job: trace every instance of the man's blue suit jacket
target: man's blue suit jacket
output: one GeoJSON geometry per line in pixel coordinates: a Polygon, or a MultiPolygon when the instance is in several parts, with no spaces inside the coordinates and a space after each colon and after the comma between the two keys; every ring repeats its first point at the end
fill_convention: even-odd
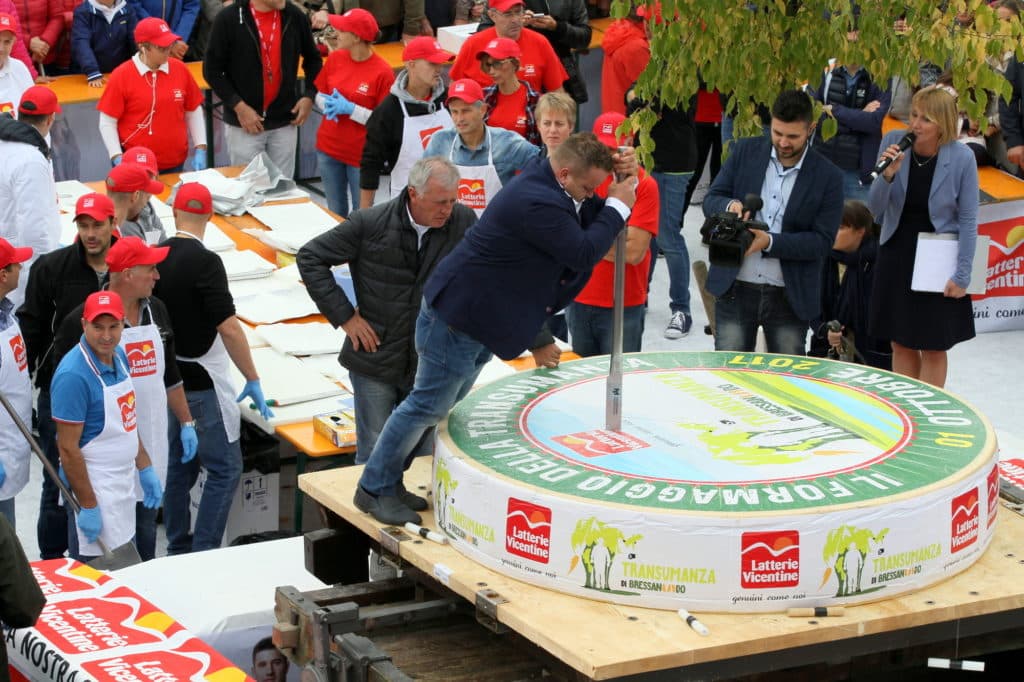
{"type": "MultiPolygon", "coordinates": [[[[842,172],[812,148],[807,153],[792,190],[782,221],[782,232],[774,235],[772,249],[762,253],[763,257],[780,259],[787,299],[798,318],[810,321],[820,312],[821,276],[824,261],[829,255],[842,217],[844,196],[842,172]]],[[[729,157],[703,200],[703,209],[706,216],[725,211],[731,200],[742,201],[749,194],[760,195],[770,157],[771,145],[769,137],[740,139],[733,143],[729,157]]],[[[710,266],[706,289],[715,296],[722,296],[732,286],[739,268],[710,266]]]]}
{"type": "Polygon", "coordinates": [[[449,326],[471,337],[503,359],[515,358],[531,345],[546,319],[572,301],[588,280],[594,265],[605,256],[625,223],[619,213],[596,197],[585,201],[578,216],[572,200],[557,181],[548,158],[541,158],[530,164],[498,193],[480,218],[448,256],[437,267],[424,288],[424,298],[449,326]]]}

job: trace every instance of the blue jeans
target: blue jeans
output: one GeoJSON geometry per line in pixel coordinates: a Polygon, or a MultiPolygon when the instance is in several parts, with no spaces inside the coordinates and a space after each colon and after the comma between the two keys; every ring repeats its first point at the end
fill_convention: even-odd
{"type": "Polygon", "coordinates": [[[843,170],[843,191],[845,200],[858,200],[863,202],[867,201],[870,184],[862,184],[860,180],[860,172],[856,170],[843,170]]]}
{"type": "Polygon", "coordinates": [[[368,460],[359,485],[373,495],[397,495],[397,486],[402,480],[403,472],[411,463],[414,450],[426,431],[445,417],[453,406],[469,392],[482,368],[493,356],[484,346],[466,335],[448,326],[424,300],[416,324],[415,342],[419,360],[413,389],[389,417],[368,460]]]}
{"type": "MultiPolygon", "coordinates": [[[[574,352],[583,357],[611,354],[612,349],[612,336],[613,308],[598,307],[574,302],[565,310],[574,352]]],[[[623,352],[639,352],[641,349],[645,318],[645,305],[625,306],[623,313],[623,330],[622,347],[623,352]]]]}
{"type": "Polygon", "coordinates": [[[333,212],[343,217],[349,215],[350,205],[354,208],[358,208],[360,195],[359,176],[360,171],[359,167],[350,166],[319,150],[317,154],[318,166],[329,209],[333,212]],[[351,205],[349,201],[350,195],[352,199],[351,205]]]}
{"type": "Polygon", "coordinates": [[[796,316],[787,300],[784,287],[754,284],[736,280],[727,292],[715,300],[715,350],[750,352],[755,351],[757,328],[763,326],[768,352],[796,355],[804,355],[806,351],[806,340],[809,324],[796,316]]]}
{"type": "MultiPolygon", "coordinates": [[[[37,539],[41,558],[45,560],[63,557],[68,549],[68,515],[64,507],[60,505],[60,489],[44,471],[40,501],[39,515],[37,521],[37,539]]],[[[56,442],[56,429],[52,418],[50,394],[48,389],[42,389],[38,396],[37,407],[38,427],[41,450],[56,470],[59,466],[59,453],[56,442]]]]}
{"type": "Polygon", "coordinates": [[[685,195],[693,173],[672,173],[650,172],[658,186],[660,203],[659,214],[659,230],[657,238],[651,240],[652,259],[651,264],[651,273],[653,274],[659,249],[664,255],[670,281],[669,291],[671,312],[690,313],[690,295],[689,291],[690,269],[690,261],[681,223],[685,207],[685,195]]]}
{"type": "Polygon", "coordinates": [[[12,528],[16,531],[15,497],[3,500],[0,500],[0,515],[6,517],[12,528]]]}
{"type": "Polygon", "coordinates": [[[242,471],[242,460],[239,441],[228,441],[214,389],[186,392],[187,401],[196,426],[199,441],[197,455],[189,463],[181,463],[182,449],[178,420],[169,413],[169,458],[167,482],[164,498],[164,518],[168,539],[168,555],[220,548],[233,498],[238,487],[242,471]],[[198,477],[200,465],[208,472],[197,514],[194,534],[190,536],[190,491],[198,477]]]}
{"type": "MultiPolygon", "coordinates": [[[[366,463],[388,418],[393,411],[409,394],[409,390],[350,370],[349,375],[354,398],[357,444],[355,463],[361,465],[366,463]]],[[[433,427],[425,432],[423,438],[414,451],[415,456],[431,453],[433,448],[433,427]]]]}
{"type": "Polygon", "coordinates": [[[136,529],[135,544],[143,561],[148,561],[155,558],[157,529],[157,518],[158,512],[157,508],[152,509],[146,508],[142,502],[136,502],[136,529]]]}

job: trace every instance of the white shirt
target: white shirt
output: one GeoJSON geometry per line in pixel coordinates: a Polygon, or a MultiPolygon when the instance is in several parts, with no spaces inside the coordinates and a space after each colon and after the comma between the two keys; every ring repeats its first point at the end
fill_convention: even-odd
{"type": "Polygon", "coordinates": [[[20,61],[8,56],[0,70],[0,113],[9,113],[17,118],[17,108],[24,92],[33,85],[33,80],[26,66],[20,61]]]}
{"type": "MultiPolygon", "coordinates": [[[[798,162],[792,167],[784,168],[778,158],[773,144],[760,195],[763,201],[763,206],[755,218],[769,226],[769,246],[764,250],[770,252],[773,241],[771,234],[782,233],[782,222],[792,190],[795,184],[802,164],[810,147],[808,142],[798,162]]],[[[752,283],[784,287],[785,284],[779,258],[763,257],[762,252],[757,252],[746,257],[735,279],[752,283]]]]}

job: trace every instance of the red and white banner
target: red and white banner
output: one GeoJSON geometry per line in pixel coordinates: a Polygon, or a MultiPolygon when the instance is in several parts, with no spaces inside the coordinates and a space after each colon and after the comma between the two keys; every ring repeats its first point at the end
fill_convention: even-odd
{"type": "Polygon", "coordinates": [[[11,666],[27,679],[78,682],[90,680],[116,680],[120,682],[163,680],[215,680],[219,682],[244,682],[251,678],[225,658],[191,634],[178,622],[111,576],[69,559],[33,562],[33,571],[48,601],[34,628],[12,629],[5,637],[11,666]]]}
{"type": "Polygon", "coordinates": [[[988,266],[985,295],[972,295],[976,330],[980,332],[992,332],[1024,328],[1024,199],[980,205],[978,216],[978,234],[990,237],[988,266]]]}

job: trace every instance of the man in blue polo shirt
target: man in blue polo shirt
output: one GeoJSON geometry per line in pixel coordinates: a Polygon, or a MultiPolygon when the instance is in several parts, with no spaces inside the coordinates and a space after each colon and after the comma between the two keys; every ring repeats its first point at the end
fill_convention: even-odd
{"type": "Polygon", "coordinates": [[[157,508],[162,496],[160,481],[138,436],[134,392],[125,353],[119,346],[124,323],[124,308],[120,296],[114,292],[99,291],[86,298],[82,320],[83,335],[78,345],[63,357],[51,382],[51,409],[56,428],[61,465],[81,508],[77,517],[69,517],[69,550],[72,557],[85,561],[104,554],[96,540],[101,539],[108,548],[119,547],[135,537],[136,480],[140,482],[146,508],[157,508]]]}
{"type": "Polygon", "coordinates": [[[449,86],[447,103],[454,127],[435,132],[425,150],[424,157],[441,156],[453,162],[458,169],[461,177],[458,193],[459,202],[475,210],[478,217],[501,188],[532,161],[539,157],[539,149],[517,133],[505,129],[488,126],[484,122],[487,106],[481,86],[472,79],[456,80],[449,86]]]}

